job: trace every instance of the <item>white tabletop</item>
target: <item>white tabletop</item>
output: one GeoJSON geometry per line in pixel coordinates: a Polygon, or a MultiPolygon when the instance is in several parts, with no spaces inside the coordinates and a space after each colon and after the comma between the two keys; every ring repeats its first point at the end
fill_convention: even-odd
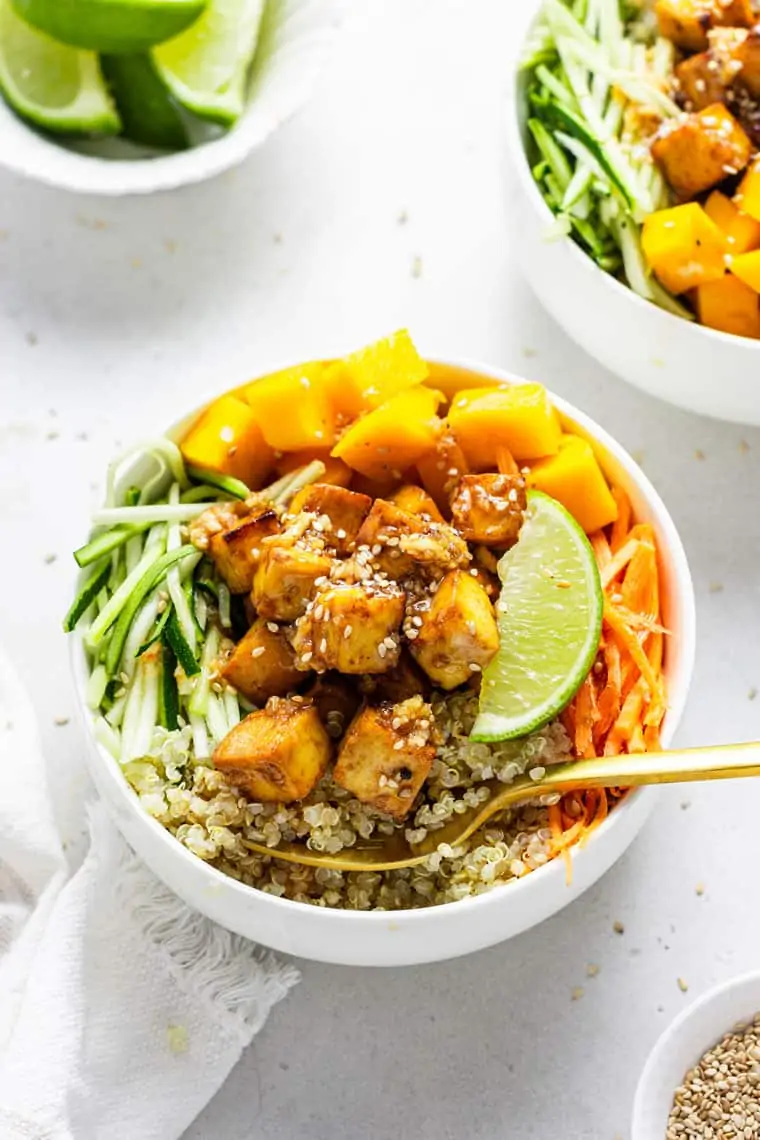
{"type": "MultiPolygon", "coordinates": [[[[69,552],[83,539],[104,463],[117,445],[156,430],[208,393],[239,382],[271,362],[348,349],[407,324],[425,352],[484,359],[542,381],[586,409],[638,456],[673,512],[691,558],[699,610],[699,644],[693,694],[679,739],[696,743],[758,736],[760,673],[760,464],[760,432],[696,419],[639,394],[604,372],[563,336],[524,287],[510,256],[500,182],[499,97],[514,31],[511,0],[362,0],[354,9],[329,73],[312,105],[237,173],[185,192],[139,200],[108,201],[76,198],[0,176],[0,585],[0,636],[34,694],[62,821],[70,844],[80,843],[85,782],[61,621],[73,577],[69,552]]],[[[513,942],[449,964],[393,971],[361,971],[303,963],[303,984],[280,1007],[186,1140],[345,1140],[413,1137],[419,1140],[611,1139],[626,1136],[633,1090],[644,1057],[669,1018],[713,982],[758,965],[757,850],[760,786],[745,784],[668,791],[642,837],[607,877],[570,909],[513,942]]]]}

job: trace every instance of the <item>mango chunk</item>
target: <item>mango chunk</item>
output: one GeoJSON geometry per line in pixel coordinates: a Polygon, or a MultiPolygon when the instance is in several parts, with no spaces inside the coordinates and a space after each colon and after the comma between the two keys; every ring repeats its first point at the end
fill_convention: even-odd
{"type": "Polygon", "coordinates": [[[320,482],[342,487],[348,487],[351,482],[353,473],[349,467],[339,459],[332,457],[329,449],[306,448],[301,450],[282,453],[282,457],[276,461],[276,475],[281,476],[305,466],[315,460],[319,460],[325,464],[325,474],[320,477],[320,482]]]}
{"type": "Polygon", "coordinates": [[[731,272],[757,294],[760,293],[760,250],[755,250],[733,258],[731,262],[731,272]]]}
{"type": "Polygon", "coordinates": [[[313,447],[326,448],[333,444],[335,436],[335,418],[323,379],[324,370],[322,363],[309,363],[263,377],[247,385],[243,390],[244,397],[254,414],[268,443],[277,450],[290,451],[313,447]]]}
{"type": "Polygon", "coordinates": [[[642,232],[642,248],[648,264],[664,287],[672,293],[678,294],[721,277],[726,271],[725,259],[726,237],[698,203],[689,203],[652,213],[644,221],[642,232]]]}
{"type": "Polygon", "coordinates": [[[434,499],[422,488],[413,484],[405,484],[390,496],[390,501],[399,508],[412,514],[425,516],[434,521],[443,523],[445,521],[434,499]]]}
{"type": "Polygon", "coordinates": [[[359,382],[348,368],[343,360],[335,360],[324,365],[323,382],[329,400],[337,420],[341,423],[349,422],[368,409],[367,405],[359,382]]]}
{"type": "Polygon", "coordinates": [[[455,398],[449,409],[448,422],[470,466],[476,470],[493,469],[497,466],[500,449],[505,449],[518,461],[543,457],[557,452],[561,435],[559,419],[544,387],[536,383],[465,390],[455,398]]]}
{"type": "Polygon", "coordinates": [[[589,442],[573,435],[563,435],[558,455],[540,461],[533,466],[527,477],[528,485],[549,495],[561,503],[573,516],[586,533],[593,533],[617,519],[617,506],[589,442]]]}
{"type": "Polygon", "coordinates": [[[760,159],[756,159],[746,172],[733,199],[734,203],[745,213],[756,220],[760,221],[760,159]]]}
{"type": "Polygon", "coordinates": [[[399,392],[422,383],[428,376],[428,366],[419,355],[407,330],[403,329],[390,336],[343,358],[341,362],[345,398],[349,400],[359,393],[364,408],[375,409],[399,392]]]}
{"type": "Polygon", "coordinates": [[[256,416],[246,404],[235,396],[224,395],[208,406],[180,443],[181,451],[186,462],[207,470],[231,476],[240,480],[253,490],[259,489],[272,469],[275,455],[263,436],[256,416]]]}
{"type": "Polygon", "coordinates": [[[716,190],[709,195],[704,207],[706,213],[725,235],[728,253],[734,255],[741,254],[760,247],[760,222],[738,208],[734,202],[721,192],[716,190]]]}
{"type": "Polygon", "coordinates": [[[444,518],[451,517],[450,500],[460,478],[469,473],[470,469],[463,451],[451,431],[444,431],[436,442],[435,450],[417,462],[417,470],[423,486],[436,503],[444,518]]]}
{"type": "Polygon", "coordinates": [[[332,455],[343,460],[351,468],[374,480],[400,479],[402,471],[433,450],[440,430],[440,423],[435,414],[441,398],[439,393],[421,386],[416,386],[400,392],[379,407],[360,418],[346,430],[333,450],[332,455]]]}
{"type": "Polygon", "coordinates": [[[727,274],[722,279],[697,287],[695,303],[700,323],[706,326],[723,332],[760,339],[760,302],[756,291],[733,274],[727,274]]]}

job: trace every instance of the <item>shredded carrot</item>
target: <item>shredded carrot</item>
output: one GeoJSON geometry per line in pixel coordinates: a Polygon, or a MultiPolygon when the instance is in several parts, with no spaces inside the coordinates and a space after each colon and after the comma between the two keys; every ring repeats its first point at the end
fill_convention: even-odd
{"type": "MultiPolygon", "coordinates": [[[[611,488],[619,512],[613,525],[590,536],[604,591],[603,636],[594,666],[560,718],[578,757],[650,751],[660,747],[659,729],[667,706],[662,670],[665,637],[668,633],[662,621],[656,536],[651,525],[634,522],[631,503],[621,488],[611,488]]],[[[564,856],[568,883],[572,872],[570,848],[584,845],[594,830],[603,823],[612,807],[628,794],[625,788],[575,790],[567,793],[548,809],[552,856],[564,856]]]]}
{"type": "Polygon", "coordinates": [[[499,474],[514,475],[519,474],[519,468],[514,458],[509,450],[503,446],[499,446],[496,451],[497,467],[499,474]]]}

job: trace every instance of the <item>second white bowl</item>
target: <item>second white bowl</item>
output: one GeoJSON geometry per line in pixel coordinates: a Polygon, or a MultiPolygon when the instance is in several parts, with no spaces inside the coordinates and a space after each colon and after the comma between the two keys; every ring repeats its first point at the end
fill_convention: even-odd
{"type": "Polygon", "coordinates": [[[506,93],[506,170],[508,218],[513,249],[532,290],[565,332],[602,365],[637,387],[687,410],[733,422],[760,425],[760,341],[721,333],[672,315],[643,299],[602,269],[569,237],[546,240],[553,217],[532,176],[525,149],[525,101],[522,81],[516,65],[506,93]]]}

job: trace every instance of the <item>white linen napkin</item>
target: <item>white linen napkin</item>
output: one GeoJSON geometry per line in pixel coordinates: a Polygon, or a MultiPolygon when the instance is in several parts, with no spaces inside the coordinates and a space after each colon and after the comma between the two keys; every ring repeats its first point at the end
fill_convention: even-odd
{"type": "Polygon", "coordinates": [[[100,802],[89,806],[90,850],[71,878],[54,821],[32,707],[0,653],[0,1139],[9,1140],[169,1140],[179,1137],[219,1088],[246,1045],[262,1027],[271,1008],[298,979],[297,971],[249,942],[214,925],[179,901],[138,861],[115,830],[100,802]]]}

